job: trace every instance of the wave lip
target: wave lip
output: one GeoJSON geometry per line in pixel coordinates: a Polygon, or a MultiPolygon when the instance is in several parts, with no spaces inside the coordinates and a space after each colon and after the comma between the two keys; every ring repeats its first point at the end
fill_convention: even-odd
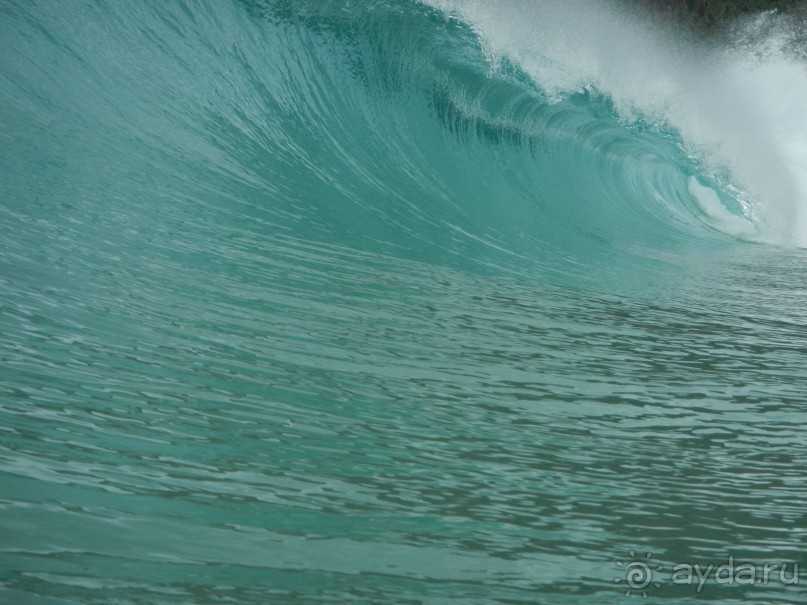
{"type": "Polygon", "coordinates": [[[498,8],[477,0],[435,0],[430,4],[469,21],[493,56],[506,56],[517,62],[541,86],[557,98],[591,86],[611,98],[620,116],[630,123],[639,117],[666,124],[680,134],[687,153],[700,159],[702,175],[731,186],[725,189],[729,196],[737,189],[743,216],[757,225],[763,240],[801,246],[807,237],[805,177],[807,170],[804,154],[807,126],[800,108],[807,105],[807,76],[802,59],[793,50],[805,27],[792,17],[768,13],[738,23],[732,38],[714,41],[686,38],[615,3],[601,2],[595,7],[579,0],[564,3],[519,1],[498,8]]]}

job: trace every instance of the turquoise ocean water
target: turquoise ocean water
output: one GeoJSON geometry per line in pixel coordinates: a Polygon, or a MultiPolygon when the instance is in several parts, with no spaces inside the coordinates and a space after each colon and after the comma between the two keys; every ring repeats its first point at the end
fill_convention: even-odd
{"type": "Polygon", "coordinates": [[[0,4],[0,602],[12,604],[589,604],[637,602],[804,603],[807,575],[807,253],[807,177],[807,68],[789,43],[795,26],[772,14],[749,22],[720,43],[681,38],[607,2],[185,0],[153,2],[3,0],[0,4]],[[675,567],[729,563],[748,566],[697,585],[673,576],[675,567]],[[762,577],[764,564],[787,570],[762,577]]]}

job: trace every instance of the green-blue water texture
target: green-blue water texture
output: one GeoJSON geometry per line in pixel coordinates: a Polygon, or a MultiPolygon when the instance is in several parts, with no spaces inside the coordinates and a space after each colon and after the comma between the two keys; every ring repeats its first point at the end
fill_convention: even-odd
{"type": "MultiPolygon", "coordinates": [[[[670,603],[807,603],[807,576],[802,582],[706,583],[702,590],[670,581],[676,564],[766,563],[804,566],[807,537],[807,258],[802,250],[739,241],[711,227],[689,190],[691,177],[710,184],[672,129],[620,119],[608,97],[588,88],[552,100],[512,61],[492,62],[473,27],[414,0],[328,1],[186,0],[155,2],[3,0],[0,4],[0,602],[11,604],[595,604],[651,601],[670,603]],[[649,556],[655,582],[629,590],[626,567],[649,556]]],[[[739,205],[721,190],[727,210],[739,205]]]]}

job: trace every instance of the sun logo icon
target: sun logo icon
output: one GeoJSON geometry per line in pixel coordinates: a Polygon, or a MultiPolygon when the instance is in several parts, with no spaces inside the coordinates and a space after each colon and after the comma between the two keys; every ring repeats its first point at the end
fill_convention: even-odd
{"type": "Polygon", "coordinates": [[[624,570],[624,577],[618,577],[613,580],[618,584],[625,582],[627,586],[626,596],[639,595],[646,599],[648,595],[647,589],[652,586],[657,589],[661,589],[661,583],[653,580],[653,573],[663,571],[663,567],[659,565],[652,567],[652,553],[647,553],[644,560],[638,560],[634,551],[630,551],[629,556],[633,560],[629,562],[617,561],[616,565],[624,570]]]}

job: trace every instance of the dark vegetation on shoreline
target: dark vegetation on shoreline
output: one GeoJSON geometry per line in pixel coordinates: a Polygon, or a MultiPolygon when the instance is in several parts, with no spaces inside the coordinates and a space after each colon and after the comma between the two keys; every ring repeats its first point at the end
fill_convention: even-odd
{"type": "Polygon", "coordinates": [[[709,29],[720,26],[739,16],[756,12],[774,10],[791,10],[797,7],[804,7],[807,3],[803,0],[634,0],[635,4],[645,7],[653,12],[677,21],[709,29]]]}

